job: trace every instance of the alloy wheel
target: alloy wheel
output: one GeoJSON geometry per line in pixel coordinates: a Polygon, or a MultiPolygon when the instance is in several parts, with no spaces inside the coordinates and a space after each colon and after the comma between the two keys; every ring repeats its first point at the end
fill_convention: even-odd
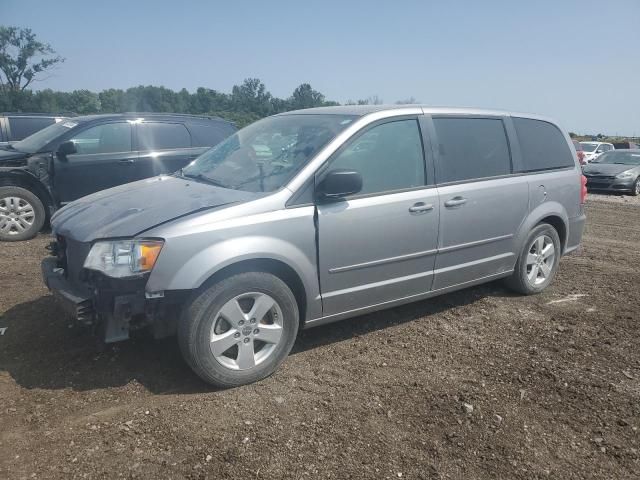
{"type": "Polygon", "coordinates": [[[235,297],[227,302],[217,313],[211,328],[210,337],[210,349],[214,357],[221,365],[233,370],[248,370],[264,362],[274,353],[283,335],[283,320],[282,309],[272,297],[266,294],[258,292],[250,292],[235,297]]]}
{"type": "Polygon", "coordinates": [[[527,256],[526,265],[526,273],[528,281],[531,285],[538,286],[548,280],[553,272],[555,261],[556,252],[552,238],[547,235],[541,235],[535,239],[531,245],[527,256]]]}
{"type": "Polygon", "coordinates": [[[8,197],[0,198],[0,233],[11,235],[17,235],[24,232],[33,226],[35,219],[35,212],[34,208],[29,202],[22,198],[13,196],[15,197],[8,197]]]}

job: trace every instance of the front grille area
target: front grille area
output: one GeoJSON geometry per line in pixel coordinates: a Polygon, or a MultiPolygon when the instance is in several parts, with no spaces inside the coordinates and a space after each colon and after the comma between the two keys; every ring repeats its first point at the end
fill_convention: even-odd
{"type": "Polygon", "coordinates": [[[79,285],[84,283],[81,276],[84,263],[91,247],[92,246],[88,243],[79,242],[68,238],[65,241],[65,247],[66,272],[67,278],[72,284],[79,285]]]}
{"type": "Polygon", "coordinates": [[[64,276],[73,287],[82,289],[80,290],[88,293],[92,290],[84,278],[83,269],[84,262],[89,252],[91,247],[90,243],[79,242],[60,235],[56,235],[56,241],[51,244],[49,248],[51,254],[57,258],[56,266],[64,270],[64,276]]]}
{"type": "Polygon", "coordinates": [[[611,180],[615,179],[615,176],[611,175],[592,175],[587,177],[589,181],[590,180],[611,180]]]}

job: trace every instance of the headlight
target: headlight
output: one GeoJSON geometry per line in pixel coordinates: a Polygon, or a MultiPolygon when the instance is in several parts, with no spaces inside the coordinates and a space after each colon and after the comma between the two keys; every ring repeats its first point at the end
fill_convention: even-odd
{"type": "Polygon", "coordinates": [[[160,240],[151,240],[138,239],[132,240],[99,241],[93,245],[84,263],[84,268],[101,272],[108,276],[118,278],[131,276],[152,270],[160,253],[164,242],[160,240]]]}
{"type": "Polygon", "coordinates": [[[630,171],[625,171],[627,172],[623,172],[616,176],[616,178],[622,179],[626,178],[630,178],[634,176],[635,175],[634,173],[630,171]]]}

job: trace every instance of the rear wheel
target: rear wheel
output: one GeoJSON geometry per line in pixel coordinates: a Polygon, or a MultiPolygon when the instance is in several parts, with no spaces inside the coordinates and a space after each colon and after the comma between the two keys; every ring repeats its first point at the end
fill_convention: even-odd
{"type": "Polygon", "coordinates": [[[11,186],[7,187],[0,187],[0,240],[5,241],[15,241],[26,240],[34,237],[40,230],[44,224],[46,215],[44,206],[38,197],[30,191],[20,187],[11,186]]]}
{"type": "Polygon", "coordinates": [[[295,341],[298,329],[298,308],[293,293],[283,281],[273,275],[262,272],[239,273],[205,289],[191,299],[186,305],[179,325],[178,338],[184,358],[194,371],[207,382],[220,387],[231,387],[251,383],[267,377],[275,371],[288,355],[295,341]]]}
{"type": "Polygon", "coordinates": [[[560,239],[556,230],[549,224],[543,223],[536,226],[530,233],[518,258],[513,274],[506,281],[507,285],[514,290],[525,295],[540,293],[551,284],[557,272],[561,251],[560,239]]]}
{"type": "Polygon", "coordinates": [[[636,196],[640,195],[640,175],[639,175],[636,180],[634,184],[634,186],[631,191],[632,196],[636,196]]]}

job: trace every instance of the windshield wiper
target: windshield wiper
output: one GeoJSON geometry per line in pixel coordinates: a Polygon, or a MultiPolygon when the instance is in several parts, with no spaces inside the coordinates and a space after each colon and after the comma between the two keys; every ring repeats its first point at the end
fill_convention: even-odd
{"type": "Polygon", "coordinates": [[[211,185],[220,187],[228,189],[232,189],[233,187],[225,183],[215,179],[207,176],[201,173],[195,174],[185,174],[181,168],[180,174],[184,178],[189,178],[203,182],[211,185]]]}

